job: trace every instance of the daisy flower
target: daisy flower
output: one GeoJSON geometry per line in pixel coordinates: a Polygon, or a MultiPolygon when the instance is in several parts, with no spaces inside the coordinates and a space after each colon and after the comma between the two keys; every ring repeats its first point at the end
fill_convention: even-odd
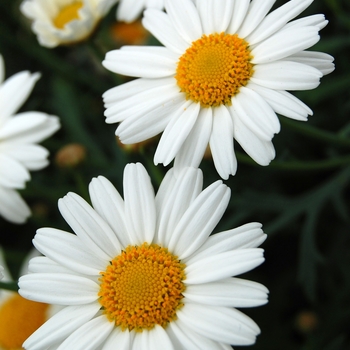
{"type": "Polygon", "coordinates": [[[118,21],[132,22],[139,18],[145,8],[149,8],[162,10],[164,7],[164,0],[119,0],[119,4],[117,10],[116,16],[118,21]]]}
{"type": "MultiPolygon", "coordinates": [[[[16,292],[4,290],[0,290],[0,350],[18,350],[22,349],[22,343],[37,329],[58,310],[55,306],[28,300],[22,297],[16,292]]],[[[5,262],[0,248],[0,263],[4,268],[4,277],[3,281],[8,282],[13,281],[5,262]]],[[[22,274],[26,273],[28,261],[26,258],[21,271],[22,274]]],[[[31,252],[29,256],[37,255],[37,252],[31,252]]]]}
{"type": "Polygon", "coordinates": [[[136,143],[163,132],[154,157],[154,163],[168,165],[175,157],[175,168],[186,166],[199,166],[206,148],[209,143],[216,169],[222,178],[226,179],[236,173],[237,163],[234,151],[234,138],[248,155],[261,165],[268,165],[275,156],[275,151],[271,141],[274,135],[280,131],[280,124],[276,113],[298,120],[306,120],[313,111],[286,90],[305,90],[317,88],[322,76],[334,70],[333,57],[323,53],[305,50],[319,41],[319,32],[327,23],[323,15],[314,15],[291,21],[311,4],[313,0],[292,0],[269,13],[276,0],[257,1],[241,0],[203,0],[195,2],[191,0],[165,1],[166,13],[151,8],[144,12],[143,24],[165,47],[125,47],[107,53],[103,65],[112,72],[141,78],[109,90],[103,94],[106,109],[105,114],[107,123],[120,123],[115,133],[123,143],[136,143]]]}
{"type": "Polygon", "coordinates": [[[38,170],[43,168],[48,165],[48,151],[37,143],[42,141],[58,130],[60,126],[58,118],[41,112],[26,112],[15,115],[16,112],[26,100],[40,76],[38,73],[31,74],[30,72],[26,71],[19,72],[3,82],[4,78],[4,62],[0,54],[0,215],[9,221],[15,223],[24,223],[30,214],[30,210],[27,205],[15,189],[25,189],[25,184],[30,178],[29,170],[38,170]]]}
{"type": "Polygon", "coordinates": [[[210,235],[222,216],[229,202],[230,189],[219,180],[202,191],[202,172],[194,168],[185,168],[177,172],[170,170],[165,177],[156,196],[145,168],[140,164],[128,164],[124,171],[124,201],[110,182],[101,176],[92,180],[89,187],[92,207],[76,194],[70,193],[58,201],[60,212],[75,234],[51,228],[39,229],[33,241],[36,248],[46,256],[32,259],[29,264],[29,274],[21,277],[19,283],[21,296],[32,300],[66,306],[33,334],[24,344],[25,349],[44,349],[53,344],[60,344],[59,349],[162,349],[231,349],[229,344],[246,345],[253,344],[260,331],[256,323],[235,308],[259,306],[267,302],[267,289],[260,284],[235,277],[263,263],[263,249],[257,248],[266,238],[259,223],[250,223],[234,229],[210,235]]]}
{"type": "Polygon", "coordinates": [[[87,38],[93,31],[102,17],[106,15],[110,9],[118,0],[84,0],[80,1],[72,0],[52,0],[48,1],[38,0],[24,0],[20,7],[21,12],[27,17],[33,21],[32,26],[32,30],[37,36],[40,45],[50,48],[63,44],[69,44],[81,41],[87,38]]]}

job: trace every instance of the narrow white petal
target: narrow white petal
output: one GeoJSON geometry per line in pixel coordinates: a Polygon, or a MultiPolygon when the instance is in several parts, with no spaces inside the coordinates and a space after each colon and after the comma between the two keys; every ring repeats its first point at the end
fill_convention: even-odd
{"type": "Polygon", "coordinates": [[[33,240],[34,246],[42,253],[52,260],[65,267],[79,273],[87,275],[94,275],[98,276],[100,271],[104,271],[109,261],[104,261],[93,255],[91,251],[84,249],[81,240],[75,235],[60,230],[49,228],[40,228],[37,232],[33,240]]]}
{"type": "Polygon", "coordinates": [[[188,44],[200,38],[203,34],[200,20],[198,12],[195,6],[191,0],[179,0],[175,1],[169,0],[165,0],[165,5],[166,11],[173,25],[177,31],[188,44]]]}
{"type": "Polygon", "coordinates": [[[155,165],[162,163],[166,166],[173,160],[176,155],[191,131],[195,123],[199,113],[200,109],[200,103],[194,103],[191,101],[186,101],[180,108],[173,113],[170,120],[163,133],[158,145],[156,152],[154,156],[154,161],[155,165]]]}
{"type": "Polygon", "coordinates": [[[274,33],[280,29],[289,21],[297,16],[309,6],[314,0],[291,0],[286,3],[275,10],[266,16],[259,25],[246,39],[250,45],[253,45],[264,40],[274,33]]]}
{"type": "Polygon", "coordinates": [[[9,78],[4,82],[0,86],[0,94],[1,98],[0,101],[1,119],[7,118],[16,112],[22,105],[26,100],[30,94],[35,84],[40,77],[39,73],[32,74],[28,71],[24,71],[15,74],[9,78]]]}
{"type": "Polygon", "coordinates": [[[330,74],[335,69],[334,62],[333,64],[334,59],[332,56],[322,52],[306,51],[302,51],[285,58],[291,61],[297,62],[311,66],[319,70],[324,75],[330,74]]]}
{"type": "Polygon", "coordinates": [[[281,91],[269,89],[262,86],[251,83],[246,87],[253,90],[265,99],[268,104],[272,107],[275,112],[290,118],[298,120],[307,121],[308,115],[312,115],[313,113],[311,109],[297,98],[291,94],[285,91],[281,91]]]}
{"type": "Polygon", "coordinates": [[[183,295],[188,299],[199,304],[211,305],[214,306],[237,307],[253,307],[262,305],[268,303],[267,295],[268,291],[266,287],[258,283],[235,278],[231,278],[215,282],[195,285],[187,285],[183,295]]]}
{"type": "Polygon", "coordinates": [[[236,345],[250,345],[254,344],[256,336],[260,333],[260,330],[256,323],[247,316],[235,309],[220,307],[212,307],[207,305],[203,305],[187,302],[184,307],[177,312],[177,315],[180,321],[195,332],[199,334],[215,341],[236,345]]]}
{"type": "Polygon", "coordinates": [[[85,245],[98,256],[102,259],[109,261],[110,259],[119,254],[121,250],[121,246],[114,232],[110,227],[87,202],[75,193],[68,193],[66,196],[59,200],[58,205],[60,211],[65,220],[85,245]]]}
{"type": "Polygon", "coordinates": [[[162,207],[158,207],[157,214],[158,221],[157,222],[157,242],[163,246],[168,247],[174,229],[187,209],[202,190],[203,178],[203,174],[199,169],[189,168],[185,168],[180,171],[176,180],[172,187],[168,190],[162,203],[162,207]]]}
{"type": "Polygon", "coordinates": [[[226,107],[222,105],[222,106],[213,108],[213,121],[212,130],[209,143],[215,167],[219,174],[223,179],[228,179],[229,175],[235,175],[237,168],[237,162],[234,151],[233,134],[233,129],[232,120],[230,115],[226,107]]]}
{"type": "Polygon", "coordinates": [[[208,35],[214,33],[218,33],[225,32],[231,20],[234,6],[234,1],[230,0],[222,0],[218,6],[218,0],[202,0],[197,2],[197,7],[200,17],[203,30],[203,33],[208,35]]]}
{"type": "Polygon", "coordinates": [[[230,189],[219,180],[211,185],[201,192],[186,211],[174,229],[172,236],[169,243],[169,250],[174,252],[181,259],[183,259],[190,255],[200,247],[206,240],[221,218],[227,207],[230,196],[230,189]]]}
{"type": "Polygon", "coordinates": [[[210,136],[212,132],[213,117],[212,114],[212,108],[202,108],[199,113],[198,117],[190,133],[183,144],[176,156],[174,162],[174,168],[178,171],[184,167],[190,166],[191,167],[198,167],[202,160],[209,143],[210,136]]]}
{"type": "Polygon", "coordinates": [[[93,350],[97,349],[100,344],[102,344],[114,328],[114,322],[110,322],[104,314],[100,316],[96,317],[91,320],[83,325],[75,331],[59,346],[57,350],[73,349],[76,350],[93,350]]]}
{"type": "Polygon", "coordinates": [[[168,15],[161,11],[149,8],[144,12],[144,16],[142,20],[143,26],[149,31],[166,47],[170,50],[177,53],[181,55],[185,52],[188,47],[188,44],[183,38],[176,30],[172,24],[168,15]]]}
{"type": "Polygon", "coordinates": [[[21,189],[25,188],[25,182],[30,181],[30,174],[28,170],[19,162],[11,157],[5,154],[0,153],[0,165],[1,163],[0,172],[0,186],[10,188],[21,189]]]}
{"type": "Polygon", "coordinates": [[[148,333],[148,337],[147,341],[148,345],[145,349],[159,350],[163,350],[167,349],[171,350],[175,350],[171,341],[164,328],[159,325],[154,325],[156,326],[152,329],[146,332],[148,333]]]}
{"type": "Polygon", "coordinates": [[[250,4],[250,0],[235,0],[234,3],[234,7],[231,21],[226,32],[232,34],[236,34],[238,29],[241,25],[247,13],[250,4]]]}
{"type": "Polygon", "coordinates": [[[19,284],[20,289],[19,292],[23,297],[27,299],[50,304],[65,305],[81,305],[93,302],[98,299],[99,285],[89,279],[82,276],[64,274],[58,273],[54,274],[48,273],[35,273],[20,277],[19,284]]]}
{"type": "Polygon", "coordinates": [[[244,38],[248,36],[260,23],[272,7],[276,0],[253,0],[250,4],[247,14],[241,26],[236,33],[240,36],[238,37],[244,38]]]}
{"type": "MultiPolygon", "coordinates": [[[[256,92],[246,87],[241,87],[239,93],[232,100],[232,107],[229,109],[234,109],[239,116],[241,121],[256,135],[263,140],[270,141],[276,133],[280,132],[280,123],[276,114],[267,102],[256,92]]],[[[233,120],[233,126],[235,126],[233,120]]]]}
{"type": "Polygon", "coordinates": [[[317,26],[320,30],[324,28],[328,23],[328,20],[325,20],[325,16],[322,14],[315,14],[317,15],[313,15],[301,18],[290,22],[285,25],[281,30],[285,30],[291,28],[296,28],[308,26],[317,26]]]}
{"type": "Polygon", "coordinates": [[[155,197],[154,192],[149,175],[143,166],[139,163],[135,164],[129,164],[125,167],[123,180],[124,188],[125,213],[128,232],[130,236],[130,241],[138,245],[142,244],[145,242],[151,243],[154,237],[155,232],[156,218],[155,197]]]}
{"type": "Polygon", "coordinates": [[[124,202],[119,193],[109,180],[102,176],[92,179],[89,185],[89,191],[92,204],[97,213],[106,221],[116,234],[123,247],[125,247],[132,243],[129,239],[127,232],[125,221],[125,215],[124,202]]]}
{"type": "Polygon", "coordinates": [[[18,193],[16,190],[0,186],[0,216],[11,222],[16,224],[20,224],[24,223],[31,214],[30,209],[26,203],[18,193]]]}
{"type": "MultiPolygon", "coordinates": [[[[31,273],[49,273],[54,274],[59,273],[77,275],[81,275],[80,273],[76,272],[69,268],[67,268],[46,257],[47,256],[40,256],[32,258],[29,262],[28,267],[28,272],[31,273]]],[[[97,276],[93,277],[89,276],[85,276],[85,277],[94,279],[94,277],[97,281],[97,276]]]]}
{"type": "Polygon", "coordinates": [[[119,1],[119,4],[117,10],[116,17],[118,21],[122,21],[128,23],[130,23],[134,21],[141,15],[143,8],[144,5],[144,1],[131,2],[127,1],[119,1]]]}
{"type": "Polygon", "coordinates": [[[247,249],[243,249],[224,252],[202,258],[191,264],[188,264],[185,270],[186,276],[185,285],[213,282],[225,278],[238,275],[247,272],[260,265],[264,261],[263,254],[263,250],[259,248],[249,248],[247,249]]]}
{"type": "Polygon", "coordinates": [[[123,47],[123,49],[110,51],[106,54],[106,58],[102,63],[104,67],[113,72],[120,74],[134,77],[149,78],[158,78],[170,76],[175,74],[177,55],[174,54],[166,48],[162,47],[133,47],[131,48],[123,47]]]}
{"type": "Polygon", "coordinates": [[[221,346],[216,342],[204,336],[197,333],[188,327],[182,322],[178,318],[176,321],[170,322],[166,330],[170,338],[175,345],[175,349],[198,350],[208,349],[213,350],[222,350],[221,346]]]}
{"type": "Polygon", "coordinates": [[[102,348],[102,350],[115,350],[116,348],[119,350],[130,350],[131,348],[131,338],[130,333],[128,330],[122,331],[120,327],[115,327],[110,334],[107,339],[102,348]]]}
{"type": "Polygon", "coordinates": [[[195,252],[185,260],[186,265],[189,265],[197,261],[206,257],[228,251],[246,248],[255,248],[265,241],[267,236],[261,229],[262,225],[259,223],[249,223],[236,228],[211,235],[205,243],[195,252]]]}
{"type": "Polygon", "coordinates": [[[241,115],[235,112],[233,108],[230,108],[230,112],[233,118],[234,134],[235,139],[241,146],[250,157],[256,161],[259,165],[267,166],[275,156],[275,151],[273,145],[271,141],[266,141],[261,139],[244,124],[241,119],[241,115]]]}
{"type": "Polygon", "coordinates": [[[322,73],[315,68],[300,63],[289,61],[278,61],[271,63],[256,65],[254,68],[254,73],[251,79],[252,82],[265,87],[278,90],[307,90],[316,88],[319,84],[322,73]]]}
{"type": "Polygon", "coordinates": [[[155,200],[156,201],[157,219],[160,215],[160,213],[168,200],[169,193],[171,193],[176,183],[176,179],[179,177],[175,175],[174,168],[172,168],[168,171],[167,171],[161,183],[157,192],[155,200]]]}
{"type": "Polygon", "coordinates": [[[318,42],[320,38],[318,33],[319,29],[315,26],[307,26],[309,27],[296,28],[292,28],[277,32],[262,42],[256,45],[251,52],[252,57],[251,63],[256,64],[260,64],[267,63],[288,57],[289,56],[306,49],[312,46],[318,42]]]}
{"type": "Polygon", "coordinates": [[[25,341],[23,345],[25,349],[44,349],[53,344],[61,342],[70,334],[93,318],[100,309],[100,304],[96,302],[87,305],[71,306],[67,306],[53,316],[47,321],[25,341]]]}

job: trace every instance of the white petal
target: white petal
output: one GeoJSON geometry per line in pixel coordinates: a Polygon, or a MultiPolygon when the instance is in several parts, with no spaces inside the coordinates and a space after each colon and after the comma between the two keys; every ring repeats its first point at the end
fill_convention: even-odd
{"type": "Polygon", "coordinates": [[[35,84],[40,77],[39,73],[32,74],[28,71],[24,71],[16,74],[7,79],[4,83],[0,85],[0,104],[1,116],[0,125],[1,121],[15,113],[22,105],[26,100],[30,94],[35,84]]]}
{"type": "Polygon", "coordinates": [[[169,0],[165,0],[165,5],[166,11],[173,25],[177,31],[188,44],[200,38],[203,34],[200,20],[198,12],[191,0],[179,0],[175,1],[169,0]]]}
{"type": "Polygon", "coordinates": [[[185,260],[186,266],[206,257],[220,253],[245,248],[256,248],[263,242],[264,242],[267,236],[261,229],[262,225],[259,223],[249,223],[236,228],[211,235],[203,245],[195,252],[185,260]]]}
{"type": "Polygon", "coordinates": [[[27,299],[50,304],[65,305],[80,305],[90,303],[98,299],[99,285],[87,278],[80,276],[57,273],[58,274],[44,273],[34,273],[20,277],[19,284],[20,289],[19,292],[23,297],[27,299]]]}
{"type": "Polygon", "coordinates": [[[104,314],[100,316],[96,317],[84,324],[69,336],[58,348],[58,350],[72,349],[77,350],[93,350],[97,349],[100,344],[104,342],[115,326],[114,322],[110,322],[104,314]]]}
{"type": "Polygon", "coordinates": [[[3,57],[0,54],[0,84],[2,84],[5,78],[5,69],[3,57]]]}
{"type": "Polygon", "coordinates": [[[85,245],[100,258],[108,261],[120,253],[121,247],[116,235],[106,222],[101,218],[93,208],[79,196],[74,193],[68,193],[66,196],[59,200],[58,205],[60,212],[66,221],[85,245]]]}
{"type": "Polygon", "coordinates": [[[209,349],[212,350],[222,350],[221,346],[216,342],[204,336],[200,335],[188,327],[182,322],[178,318],[176,321],[170,322],[166,330],[169,336],[174,344],[176,349],[197,350],[209,349]]]}
{"type": "Polygon", "coordinates": [[[93,318],[100,309],[100,304],[96,302],[87,305],[71,306],[67,306],[53,316],[47,321],[25,341],[23,345],[25,349],[31,350],[34,349],[44,349],[55,343],[61,342],[70,334],[93,318]]]}
{"type": "MultiPolygon", "coordinates": [[[[272,7],[276,0],[253,0],[250,4],[247,14],[242,24],[237,33],[240,38],[244,38],[248,36],[260,23],[272,7]]],[[[241,0],[236,0],[239,1],[241,0]]]]}
{"type": "MultiPolygon", "coordinates": [[[[234,109],[239,116],[240,120],[256,135],[263,140],[270,141],[276,133],[280,132],[280,123],[275,113],[268,103],[257,93],[245,87],[241,87],[239,92],[232,100],[232,107],[229,109],[234,109]]],[[[233,126],[235,126],[233,120],[233,126]]]]}
{"type": "Polygon", "coordinates": [[[205,306],[187,302],[184,307],[177,312],[178,317],[185,325],[199,334],[216,341],[236,345],[250,345],[254,344],[256,336],[260,333],[259,327],[247,316],[235,309],[230,308],[205,306]]]}
{"type": "Polygon", "coordinates": [[[279,61],[271,63],[258,65],[254,66],[254,75],[250,78],[252,82],[265,87],[278,90],[307,90],[316,88],[319,84],[322,73],[318,70],[312,67],[300,63],[288,61],[279,61]]]}
{"type": "Polygon", "coordinates": [[[302,51],[288,57],[287,60],[297,62],[311,66],[319,70],[324,75],[331,73],[335,68],[333,63],[334,59],[332,56],[322,52],[302,51]]]}
{"type": "Polygon", "coordinates": [[[49,258],[67,268],[79,273],[87,275],[94,275],[98,276],[101,271],[105,270],[109,262],[100,259],[91,252],[92,251],[85,250],[80,239],[75,235],[60,230],[49,228],[40,228],[34,238],[33,243],[38,250],[49,258]]]}
{"type": "Polygon", "coordinates": [[[27,169],[20,163],[16,160],[4,154],[0,154],[0,165],[1,163],[0,172],[0,186],[11,188],[21,189],[25,188],[25,182],[30,180],[30,175],[27,169]]]}
{"type": "Polygon", "coordinates": [[[217,181],[201,192],[186,211],[174,229],[173,233],[168,246],[169,250],[175,253],[181,259],[183,259],[190,255],[200,247],[206,240],[221,218],[228,205],[230,194],[230,189],[220,181],[217,181]]]}
{"type": "Polygon", "coordinates": [[[194,284],[207,283],[234,276],[247,272],[260,265],[264,261],[263,254],[263,250],[259,248],[251,248],[249,249],[244,249],[229,251],[205,257],[191,264],[188,264],[185,269],[186,276],[185,285],[194,284]]]}
{"type": "Polygon", "coordinates": [[[297,98],[291,94],[285,91],[281,91],[269,89],[256,84],[250,83],[247,87],[253,90],[265,99],[268,104],[272,107],[275,112],[285,116],[293,119],[306,121],[309,115],[313,114],[312,110],[297,98]]]}
{"type": "Polygon", "coordinates": [[[174,54],[166,48],[162,47],[153,47],[150,46],[146,47],[124,47],[119,50],[114,50],[107,53],[105,59],[102,63],[104,67],[113,72],[120,74],[134,77],[149,78],[161,78],[175,74],[176,67],[177,55],[174,54]]]}
{"type": "Polygon", "coordinates": [[[285,58],[291,55],[311,47],[319,41],[320,37],[318,33],[319,29],[315,26],[307,26],[309,27],[296,28],[292,28],[277,32],[262,42],[256,45],[251,52],[252,57],[251,63],[258,64],[268,63],[274,61],[285,58]]]}
{"type": "Polygon", "coordinates": [[[141,14],[143,9],[144,3],[144,1],[138,1],[134,2],[126,1],[119,1],[119,4],[117,10],[116,17],[118,21],[122,21],[128,23],[130,23],[136,20],[141,14]]]}
{"type": "Polygon", "coordinates": [[[164,328],[159,325],[155,325],[155,327],[149,331],[147,331],[148,335],[148,345],[145,349],[159,350],[163,350],[167,349],[171,350],[175,350],[171,341],[164,328]]]}
{"type": "Polygon", "coordinates": [[[0,186],[0,215],[9,221],[16,224],[20,224],[24,223],[31,214],[30,208],[28,206],[22,198],[17,192],[16,190],[11,189],[0,186]]]}
{"type": "Polygon", "coordinates": [[[186,101],[180,108],[173,113],[170,120],[163,133],[158,145],[156,152],[154,156],[154,161],[155,165],[162,163],[166,166],[173,160],[176,155],[191,131],[195,123],[199,113],[200,109],[200,103],[194,103],[191,101],[186,101]]]}
{"type": "Polygon", "coordinates": [[[130,332],[127,330],[123,331],[122,332],[121,327],[115,327],[110,334],[107,339],[102,348],[102,350],[114,350],[118,347],[118,350],[130,350],[131,346],[131,339],[130,332]]]}
{"type": "Polygon", "coordinates": [[[214,33],[218,33],[225,32],[231,20],[234,6],[234,1],[230,0],[222,0],[218,6],[218,0],[202,0],[197,3],[197,7],[200,17],[203,29],[203,33],[208,35],[214,33]]]}
{"type": "Polygon", "coordinates": [[[322,14],[315,14],[317,15],[313,15],[301,18],[290,22],[285,25],[281,30],[285,30],[290,28],[292,27],[296,28],[300,27],[311,26],[316,25],[319,29],[319,30],[323,29],[328,23],[328,20],[325,20],[325,16],[322,14]]]}
{"type": "MultiPolygon", "coordinates": [[[[28,268],[28,272],[31,273],[49,273],[54,274],[58,273],[69,274],[78,275],[80,276],[81,274],[73,271],[69,268],[67,268],[46,257],[47,256],[39,256],[33,258],[29,261],[28,268]]],[[[97,280],[97,276],[93,277],[89,276],[84,276],[86,277],[92,279],[90,278],[97,280]]]]}
{"type": "Polygon", "coordinates": [[[123,180],[126,221],[128,232],[130,236],[130,241],[134,244],[140,245],[146,242],[151,243],[155,233],[156,218],[155,199],[154,192],[149,175],[143,166],[139,163],[135,164],[129,164],[125,167],[123,180]]]}
{"type": "Polygon", "coordinates": [[[144,14],[142,21],[143,26],[149,31],[166,47],[170,50],[177,53],[181,55],[185,52],[188,47],[188,44],[183,38],[176,30],[172,24],[168,15],[161,11],[153,9],[147,9],[144,14]]]}
{"type": "Polygon", "coordinates": [[[202,160],[205,152],[208,146],[209,141],[212,130],[212,125],[213,119],[212,112],[212,108],[202,108],[199,113],[198,117],[190,133],[183,144],[176,156],[174,162],[174,167],[177,171],[184,167],[198,167],[202,160]]]}
{"type": "Polygon", "coordinates": [[[213,121],[212,132],[210,138],[210,147],[215,167],[219,174],[223,179],[228,179],[229,175],[235,175],[237,168],[237,162],[234,151],[233,134],[233,129],[232,120],[230,115],[226,107],[222,105],[222,106],[213,108],[213,121]]]}
{"type": "Polygon", "coordinates": [[[216,306],[235,307],[253,307],[262,305],[268,303],[267,295],[268,291],[267,288],[260,284],[255,282],[234,278],[230,278],[215,282],[195,285],[187,285],[184,293],[183,294],[187,299],[200,304],[216,306]]]}
{"type": "Polygon", "coordinates": [[[236,33],[238,29],[241,25],[247,13],[250,4],[250,0],[238,0],[240,1],[235,0],[234,3],[234,7],[231,22],[227,30],[227,33],[233,34],[237,34],[236,33]]]}
{"type": "Polygon", "coordinates": [[[174,184],[169,188],[163,201],[161,207],[158,207],[157,214],[158,221],[157,224],[157,242],[163,246],[168,247],[174,229],[183,215],[190,205],[202,190],[203,180],[203,174],[199,169],[189,168],[185,168],[179,172],[178,176],[174,184]]]}
{"type": "Polygon", "coordinates": [[[271,141],[266,141],[261,139],[253,132],[242,122],[239,114],[235,112],[233,108],[230,108],[230,112],[233,118],[234,132],[234,138],[241,146],[250,157],[256,161],[259,165],[267,166],[275,156],[275,151],[273,145],[271,141]]]}
{"type": "Polygon", "coordinates": [[[123,247],[125,247],[132,243],[129,239],[127,232],[125,221],[125,215],[124,202],[118,191],[115,188],[109,180],[102,176],[92,179],[89,185],[89,191],[92,204],[97,213],[106,221],[116,234],[123,247]]]}
{"type": "Polygon", "coordinates": [[[297,16],[309,6],[314,0],[292,0],[279,7],[275,10],[266,16],[260,24],[246,39],[250,45],[253,45],[264,40],[274,33],[280,29],[289,21],[297,16]]]}

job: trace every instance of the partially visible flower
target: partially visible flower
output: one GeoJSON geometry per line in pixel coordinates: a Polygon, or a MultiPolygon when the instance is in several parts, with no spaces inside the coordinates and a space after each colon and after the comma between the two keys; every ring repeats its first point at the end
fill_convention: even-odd
{"type": "MultiPolygon", "coordinates": [[[[28,300],[22,297],[16,292],[4,290],[0,290],[0,350],[21,350],[23,342],[59,309],[55,306],[28,300]]],[[[5,263],[1,249],[0,250],[0,264],[4,266],[4,272],[5,276],[2,282],[12,282],[13,280],[5,263]]],[[[27,268],[28,260],[25,259],[22,269],[21,274],[27,273],[27,268]]],[[[37,255],[37,252],[31,252],[29,256],[37,255]]]]}
{"type": "Polygon", "coordinates": [[[293,119],[305,121],[312,113],[311,109],[286,90],[307,90],[317,88],[322,76],[334,70],[333,57],[322,52],[304,51],[320,40],[319,31],[328,24],[323,15],[314,15],[291,21],[311,4],[313,0],[292,0],[269,13],[276,0],[257,1],[241,0],[198,0],[195,5],[192,0],[165,0],[166,13],[155,9],[147,9],[144,13],[143,24],[165,47],[135,47],[127,46],[107,53],[103,65],[111,71],[119,74],[141,78],[108,90],[103,96],[106,109],[105,114],[107,123],[120,123],[115,133],[123,143],[136,143],[162,133],[154,158],[154,163],[167,165],[175,158],[174,167],[198,166],[209,143],[215,166],[220,176],[225,179],[236,173],[237,162],[234,150],[234,139],[258,164],[266,166],[276,156],[271,138],[281,130],[277,113],[293,119]]]}
{"type": "Polygon", "coordinates": [[[120,45],[138,45],[145,44],[147,40],[150,35],[150,33],[145,29],[140,20],[131,23],[119,22],[114,23],[111,28],[111,35],[114,41],[120,45]]]}
{"type": "Polygon", "coordinates": [[[164,7],[164,0],[119,0],[119,3],[116,16],[118,21],[130,22],[134,21],[140,17],[144,9],[150,8],[162,10],[164,7]]]}
{"type": "Polygon", "coordinates": [[[34,0],[24,0],[20,7],[23,14],[33,21],[32,26],[33,32],[37,35],[39,43],[43,46],[51,48],[64,44],[69,44],[81,41],[89,37],[102,17],[105,16],[110,9],[118,0],[83,0],[79,1],[73,0],[52,0],[48,1],[34,0]]]}
{"type": "Polygon", "coordinates": [[[51,318],[24,343],[25,349],[46,349],[53,344],[60,344],[60,348],[79,350],[102,349],[172,350],[177,349],[232,349],[229,344],[252,345],[261,331],[255,322],[236,308],[260,306],[267,302],[267,289],[261,284],[234,277],[255,268],[264,261],[262,249],[257,248],[266,238],[259,223],[249,223],[240,227],[211,235],[227,207],[230,196],[230,189],[219,180],[202,191],[203,175],[199,169],[184,168],[175,175],[173,169],[168,172],[155,196],[148,174],[142,164],[128,164],[124,170],[123,199],[110,182],[101,176],[92,180],[89,187],[92,207],[75,193],[69,193],[59,201],[60,212],[75,234],[51,228],[39,229],[33,241],[36,248],[47,256],[32,259],[29,264],[29,274],[21,277],[19,283],[21,295],[32,300],[63,305],[64,309],[51,318]]]}
{"type": "Polygon", "coordinates": [[[36,82],[41,75],[37,73],[32,74],[27,71],[19,72],[3,82],[4,76],[4,66],[2,57],[0,54],[0,215],[9,221],[15,223],[24,223],[30,214],[30,209],[15,189],[25,189],[25,183],[30,180],[30,171],[42,169],[49,164],[47,159],[49,152],[44,148],[37,144],[50,136],[59,129],[60,125],[58,118],[54,116],[50,116],[44,113],[34,111],[15,114],[25,101],[31,92],[36,82]]]}
{"type": "Polygon", "coordinates": [[[83,145],[76,143],[71,143],[64,146],[60,149],[58,151],[55,156],[55,161],[57,165],[61,168],[73,168],[81,164],[86,159],[86,155],[87,153],[86,149],[83,145]]]}

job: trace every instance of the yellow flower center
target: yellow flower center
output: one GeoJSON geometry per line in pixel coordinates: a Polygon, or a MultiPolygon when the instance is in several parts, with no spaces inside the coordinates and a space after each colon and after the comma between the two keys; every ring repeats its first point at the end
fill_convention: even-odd
{"type": "Polygon", "coordinates": [[[184,271],[185,265],[180,262],[177,257],[167,251],[168,250],[157,245],[144,243],[140,246],[129,246],[119,255],[113,259],[105,271],[101,272],[99,300],[108,319],[123,329],[139,331],[152,329],[157,324],[163,327],[176,318],[176,311],[183,306],[181,302],[185,288],[183,281],[185,277],[184,271]]]}
{"type": "Polygon", "coordinates": [[[180,58],[178,64],[175,77],[180,90],[186,94],[186,99],[190,99],[195,102],[200,103],[202,107],[213,107],[223,105],[231,105],[231,98],[238,93],[240,87],[245,86],[252,75],[253,71],[253,64],[249,63],[252,58],[247,42],[236,35],[221,33],[208,35],[204,35],[193,43],[180,58]]]}
{"type": "Polygon", "coordinates": [[[8,350],[21,349],[24,341],[46,321],[47,317],[46,313],[47,313],[48,304],[39,303],[25,299],[17,293],[15,293],[1,305],[0,310],[0,348],[8,350]]]}
{"type": "Polygon", "coordinates": [[[59,29],[63,29],[65,25],[73,20],[81,18],[79,16],[78,10],[83,6],[83,2],[81,1],[75,1],[73,3],[63,7],[57,15],[53,20],[53,24],[59,29]]]}

